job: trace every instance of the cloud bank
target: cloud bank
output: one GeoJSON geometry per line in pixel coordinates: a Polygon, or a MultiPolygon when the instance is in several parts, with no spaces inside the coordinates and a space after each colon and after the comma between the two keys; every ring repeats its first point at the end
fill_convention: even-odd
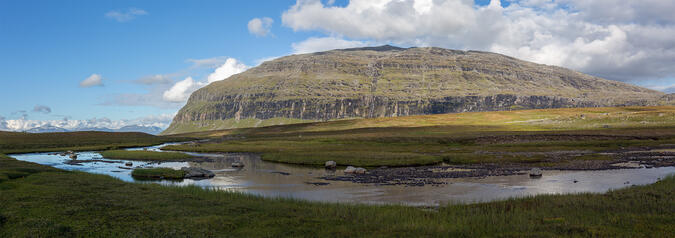
{"type": "Polygon", "coordinates": [[[88,128],[99,128],[118,129],[127,126],[137,125],[140,126],[155,126],[164,129],[168,127],[172,120],[174,115],[172,114],[163,114],[159,115],[152,115],[133,119],[117,120],[113,120],[106,118],[94,118],[86,120],[71,120],[66,117],[60,120],[29,120],[24,118],[7,120],[6,118],[0,116],[0,130],[13,131],[25,131],[39,127],[52,126],[75,131],[88,128]]]}
{"type": "MultiPolygon", "coordinates": [[[[300,0],[282,14],[282,24],[296,31],[319,31],[331,36],[325,39],[336,42],[341,39],[354,45],[376,42],[380,44],[392,43],[404,46],[436,46],[448,48],[492,51],[539,63],[562,66],[614,80],[635,82],[671,77],[675,77],[675,31],[674,1],[660,1],[656,0],[638,1],[532,0],[514,1],[505,7],[500,0],[493,0],[486,6],[477,6],[471,0],[352,0],[345,6],[335,6],[316,0],[300,0]]],[[[311,38],[292,47],[298,52],[308,52],[321,49],[318,38],[311,38]]]]}

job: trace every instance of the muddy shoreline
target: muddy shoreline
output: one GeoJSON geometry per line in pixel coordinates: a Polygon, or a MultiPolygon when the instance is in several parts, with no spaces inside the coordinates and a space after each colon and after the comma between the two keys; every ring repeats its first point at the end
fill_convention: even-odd
{"type": "MultiPolygon", "coordinates": [[[[611,156],[612,160],[566,160],[567,153],[553,152],[544,152],[557,155],[551,156],[547,162],[555,163],[558,165],[540,167],[535,164],[493,164],[489,163],[469,165],[446,165],[390,168],[384,167],[372,169],[364,174],[350,174],[319,177],[329,181],[347,181],[357,183],[367,183],[379,185],[396,185],[417,186],[446,184],[442,179],[451,178],[460,178],[517,175],[526,174],[531,168],[539,168],[543,170],[575,170],[579,171],[598,170],[631,169],[675,166],[675,146],[668,145],[656,148],[624,149],[599,153],[581,153],[585,154],[599,154],[611,156]]],[[[578,154],[578,151],[572,152],[578,154]]]]}

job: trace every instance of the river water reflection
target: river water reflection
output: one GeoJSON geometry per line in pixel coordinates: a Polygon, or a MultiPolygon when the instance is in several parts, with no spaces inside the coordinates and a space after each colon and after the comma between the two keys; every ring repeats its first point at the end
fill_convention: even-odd
{"type": "MultiPolygon", "coordinates": [[[[97,152],[80,152],[77,160],[99,159],[116,162],[93,162],[76,165],[64,163],[71,160],[65,156],[42,153],[10,155],[19,160],[34,162],[67,170],[75,170],[108,175],[130,182],[155,183],[178,186],[193,185],[217,189],[244,192],[269,197],[289,197],[315,201],[368,203],[377,204],[440,205],[447,203],[468,203],[542,194],[557,194],[587,192],[601,192],[633,185],[650,184],[675,172],[675,167],[609,170],[599,171],[545,171],[541,179],[532,179],[526,175],[500,176],[480,178],[443,179],[448,184],[438,185],[416,186],[360,184],[341,181],[328,181],[317,178],[326,175],[342,174],[341,170],[329,171],[319,168],[267,162],[261,160],[258,155],[246,154],[208,154],[190,153],[210,158],[211,162],[177,162],[155,163],[103,159],[97,152]],[[213,179],[199,180],[185,179],[181,181],[137,181],[130,176],[131,170],[123,164],[129,162],[133,163],[133,167],[169,167],[178,169],[182,167],[198,167],[214,171],[216,175],[213,179]],[[231,163],[241,161],[245,166],[240,169],[231,168],[231,163]],[[325,185],[317,185],[317,183],[329,183],[325,185]]],[[[160,145],[144,148],[150,150],[159,150],[160,145]]]]}

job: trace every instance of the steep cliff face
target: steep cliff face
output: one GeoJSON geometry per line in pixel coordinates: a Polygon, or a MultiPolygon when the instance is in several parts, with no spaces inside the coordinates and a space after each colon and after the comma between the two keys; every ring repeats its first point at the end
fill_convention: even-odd
{"type": "Polygon", "coordinates": [[[384,117],[455,112],[546,108],[631,105],[648,105],[657,104],[663,93],[639,87],[595,77],[558,67],[536,64],[493,53],[470,51],[460,51],[437,48],[400,48],[385,46],[377,47],[336,50],[311,54],[293,55],[266,62],[245,72],[211,84],[193,93],[188,102],[179,112],[165,134],[178,133],[199,130],[270,125],[274,124],[352,118],[384,117]]]}

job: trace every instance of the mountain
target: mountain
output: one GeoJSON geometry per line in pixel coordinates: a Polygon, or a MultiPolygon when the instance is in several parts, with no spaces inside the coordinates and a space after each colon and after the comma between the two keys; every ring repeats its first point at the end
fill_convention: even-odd
{"type": "Polygon", "coordinates": [[[83,131],[91,131],[114,132],[140,132],[155,135],[160,134],[163,130],[161,128],[154,126],[141,126],[137,125],[125,126],[118,129],[114,129],[95,127],[81,128],[77,128],[70,130],[50,125],[46,125],[39,127],[33,128],[24,132],[33,133],[39,133],[60,132],[83,131]]]}
{"type": "Polygon", "coordinates": [[[328,51],[308,54],[292,55],[272,60],[221,81],[215,82],[194,92],[164,134],[170,134],[204,130],[247,127],[348,118],[369,118],[457,112],[547,108],[634,105],[656,105],[664,94],[657,91],[592,76],[559,67],[533,63],[499,54],[486,52],[452,50],[432,47],[418,48],[401,48],[390,46],[382,46],[328,51]]]}
{"type": "Polygon", "coordinates": [[[45,125],[45,126],[38,127],[27,130],[26,132],[31,133],[38,133],[57,132],[69,132],[69,130],[62,128],[54,126],[49,125],[45,125]]]}
{"type": "Polygon", "coordinates": [[[146,126],[133,125],[129,126],[125,126],[121,128],[114,130],[114,132],[141,132],[154,135],[160,134],[163,130],[162,128],[154,126],[146,126]]]}

